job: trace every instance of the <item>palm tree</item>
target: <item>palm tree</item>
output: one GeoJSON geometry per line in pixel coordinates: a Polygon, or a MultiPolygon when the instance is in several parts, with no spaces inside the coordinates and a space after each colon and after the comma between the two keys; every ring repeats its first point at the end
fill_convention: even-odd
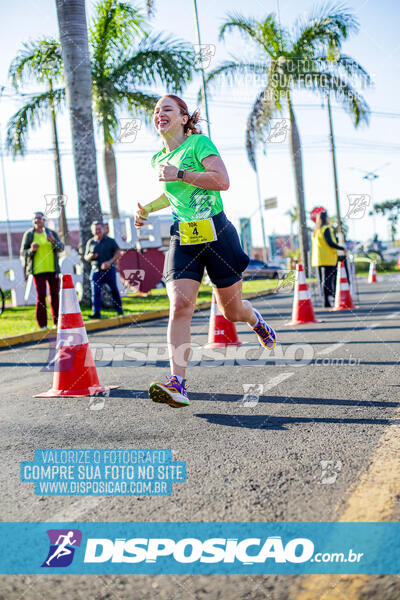
{"type": "Polygon", "coordinates": [[[388,215],[388,220],[390,227],[390,233],[392,242],[394,242],[396,237],[398,220],[400,213],[400,199],[395,199],[393,200],[387,200],[381,203],[377,203],[373,205],[373,210],[376,214],[380,214],[384,216],[388,215]]]}
{"type": "Polygon", "coordinates": [[[9,122],[6,144],[14,157],[18,154],[23,155],[26,149],[26,134],[28,123],[33,127],[40,124],[43,118],[51,117],[52,138],[59,212],[59,226],[60,234],[64,244],[68,244],[68,230],[64,202],[62,201],[63,189],[56,117],[56,112],[63,100],[63,90],[55,87],[63,78],[61,55],[61,50],[59,44],[53,40],[42,39],[37,41],[24,44],[23,48],[12,62],[9,69],[9,75],[17,92],[23,83],[32,80],[40,84],[46,84],[47,90],[41,93],[30,95],[28,102],[12,116],[9,122]]]}
{"type": "MultiPolygon", "coordinates": [[[[147,93],[143,89],[159,84],[173,92],[179,93],[190,79],[193,68],[193,50],[188,44],[160,34],[151,36],[146,34],[144,30],[145,21],[140,12],[127,3],[117,0],[100,0],[96,6],[94,19],[89,31],[89,41],[91,52],[91,66],[94,109],[97,122],[101,129],[104,143],[104,160],[107,184],[109,193],[111,218],[119,218],[117,191],[117,171],[113,145],[119,138],[121,132],[118,117],[122,109],[149,124],[158,95],[147,93]]],[[[20,152],[20,147],[26,138],[28,126],[37,125],[43,117],[43,105],[48,103],[48,93],[37,98],[37,102],[24,106],[9,120],[8,135],[8,143],[14,152],[20,152]],[[18,113],[25,114],[24,119],[19,118],[18,113]]],[[[53,92],[58,101],[55,108],[61,107],[66,92],[62,88],[53,92]]],[[[58,67],[62,73],[61,51],[58,51],[58,67]]],[[[59,49],[59,43],[55,40],[48,40],[49,44],[59,49]]]]}
{"type": "MultiPolygon", "coordinates": [[[[96,158],[96,153],[92,112],[92,87],[85,8],[85,0],[56,0],[62,56],[64,68],[71,125],[74,161],[78,195],[81,244],[83,248],[90,236],[90,225],[93,220],[101,218],[101,209],[99,197],[96,158]]],[[[88,271],[90,267],[88,263],[84,263],[84,281],[82,302],[89,305],[89,286],[88,271]]]]}
{"type": "Polygon", "coordinates": [[[193,51],[188,44],[159,34],[150,36],[144,35],[141,26],[143,20],[139,13],[129,5],[115,0],[102,0],[97,4],[95,17],[90,32],[90,43],[92,50],[92,71],[94,91],[94,109],[101,128],[104,142],[104,161],[110,200],[111,218],[119,218],[117,196],[117,177],[115,156],[113,146],[120,134],[118,115],[123,108],[131,114],[144,120],[146,124],[150,124],[155,102],[160,96],[143,92],[143,88],[161,85],[173,92],[179,93],[191,77],[193,66],[193,51]]]}
{"type": "Polygon", "coordinates": [[[366,72],[354,59],[337,54],[350,32],[358,30],[358,23],[353,14],[341,6],[331,6],[328,10],[324,8],[317,10],[307,19],[299,18],[292,31],[281,27],[272,13],[261,21],[236,14],[230,15],[220,29],[220,38],[223,39],[228,32],[237,30],[258,49],[258,59],[247,61],[240,58],[229,60],[216,67],[207,77],[208,84],[212,84],[223,77],[228,84],[237,84],[237,80],[244,75],[259,75],[262,79],[262,88],[255,101],[248,118],[246,134],[246,148],[249,161],[253,169],[257,172],[256,149],[260,142],[265,143],[265,131],[270,128],[269,136],[273,135],[271,118],[287,109],[290,127],[289,144],[295,181],[296,199],[299,223],[299,245],[304,268],[308,274],[308,237],[306,223],[301,142],[293,105],[293,91],[294,87],[333,94],[336,98],[355,119],[356,124],[365,118],[368,110],[365,100],[352,86],[351,78],[366,72]]]}

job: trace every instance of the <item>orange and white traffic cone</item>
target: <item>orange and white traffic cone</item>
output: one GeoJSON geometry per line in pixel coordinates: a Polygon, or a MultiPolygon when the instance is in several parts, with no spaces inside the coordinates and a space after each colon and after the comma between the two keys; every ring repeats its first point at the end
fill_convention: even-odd
{"type": "Polygon", "coordinates": [[[209,330],[208,341],[206,348],[211,348],[231,346],[238,346],[242,345],[238,338],[237,332],[234,323],[226,319],[219,310],[214,291],[213,290],[209,330]]]}
{"type": "Polygon", "coordinates": [[[91,396],[113,389],[119,386],[104,386],[100,385],[94,361],[90,348],[78,300],[71,275],[66,273],[62,278],[62,283],[60,293],[60,310],[57,333],[56,354],[53,360],[54,369],[53,384],[50,390],[36,395],[35,397],[68,397],[91,396]]]}
{"type": "Polygon", "coordinates": [[[376,261],[372,261],[370,264],[368,279],[368,282],[369,284],[377,282],[376,269],[376,261]]]}
{"type": "Polygon", "coordinates": [[[347,278],[346,270],[343,261],[338,264],[337,274],[337,278],[335,298],[335,303],[332,309],[334,311],[351,309],[355,308],[353,303],[349,285],[347,278]]]}
{"type": "Polygon", "coordinates": [[[293,305],[292,316],[292,320],[286,325],[295,325],[320,322],[315,317],[314,311],[302,264],[297,263],[296,273],[295,288],[293,305]]]}

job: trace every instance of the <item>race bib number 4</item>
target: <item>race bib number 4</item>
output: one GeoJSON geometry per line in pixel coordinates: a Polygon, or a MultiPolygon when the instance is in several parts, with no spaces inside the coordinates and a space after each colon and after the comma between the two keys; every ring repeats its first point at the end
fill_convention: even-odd
{"type": "Polygon", "coordinates": [[[217,237],[213,220],[211,219],[205,219],[189,222],[179,222],[180,245],[192,245],[215,241],[217,237]]]}

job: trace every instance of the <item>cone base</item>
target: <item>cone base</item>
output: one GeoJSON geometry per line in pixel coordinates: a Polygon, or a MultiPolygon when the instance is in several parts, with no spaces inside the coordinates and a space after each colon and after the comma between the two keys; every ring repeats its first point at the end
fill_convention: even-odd
{"type": "Polygon", "coordinates": [[[333,312],[335,311],[348,310],[354,309],[357,307],[353,305],[349,305],[351,306],[344,306],[334,307],[330,310],[333,312]]]}
{"type": "Polygon", "coordinates": [[[232,346],[241,346],[243,342],[237,341],[234,342],[212,342],[208,343],[203,347],[206,348],[218,348],[232,346]]]}
{"type": "Polygon", "coordinates": [[[314,320],[300,320],[292,321],[285,323],[285,326],[302,325],[316,323],[320,323],[324,321],[316,319],[314,320]]]}
{"type": "Polygon", "coordinates": [[[119,386],[115,385],[111,386],[100,386],[92,386],[88,388],[73,390],[57,390],[51,389],[46,392],[39,393],[34,396],[36,398],[42,398],[49,397],[47,398],[66,397],[85,397],[96,396],[96,395],[113,389],[117,389],[119,386]]]}

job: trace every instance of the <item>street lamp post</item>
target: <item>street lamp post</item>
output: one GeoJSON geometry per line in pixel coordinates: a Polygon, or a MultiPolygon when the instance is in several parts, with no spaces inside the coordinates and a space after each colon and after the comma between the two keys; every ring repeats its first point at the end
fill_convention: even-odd
{"type": "Polygon", "coordinates": [[[3,192],[5,209],[7,238],[8,253],[10,260],[13,256],[12,245],[12,241],[9,217],[8,206],[8,202],[6,182],[5,175],[4,161],[3,150],[2,139],[0,136],[0,157],[2,177],[3,192]]]}
{"type": "MultiPolygon", "coordinates": [[[[203,67],[201,59],[201,54],[200,57],[200,66],[202,81],[202,92],[204,101],[207,124],[208,137],[211,138],[210,124],[209,119],[208,102],[206,86],[204,67],[203,67]]],[[[197,1],[194,0],[194,4],[196,24],[197,36],[199,48],[199,52],[201,53],[201,40],[199,22],[197,5],[197,1]]]]}

